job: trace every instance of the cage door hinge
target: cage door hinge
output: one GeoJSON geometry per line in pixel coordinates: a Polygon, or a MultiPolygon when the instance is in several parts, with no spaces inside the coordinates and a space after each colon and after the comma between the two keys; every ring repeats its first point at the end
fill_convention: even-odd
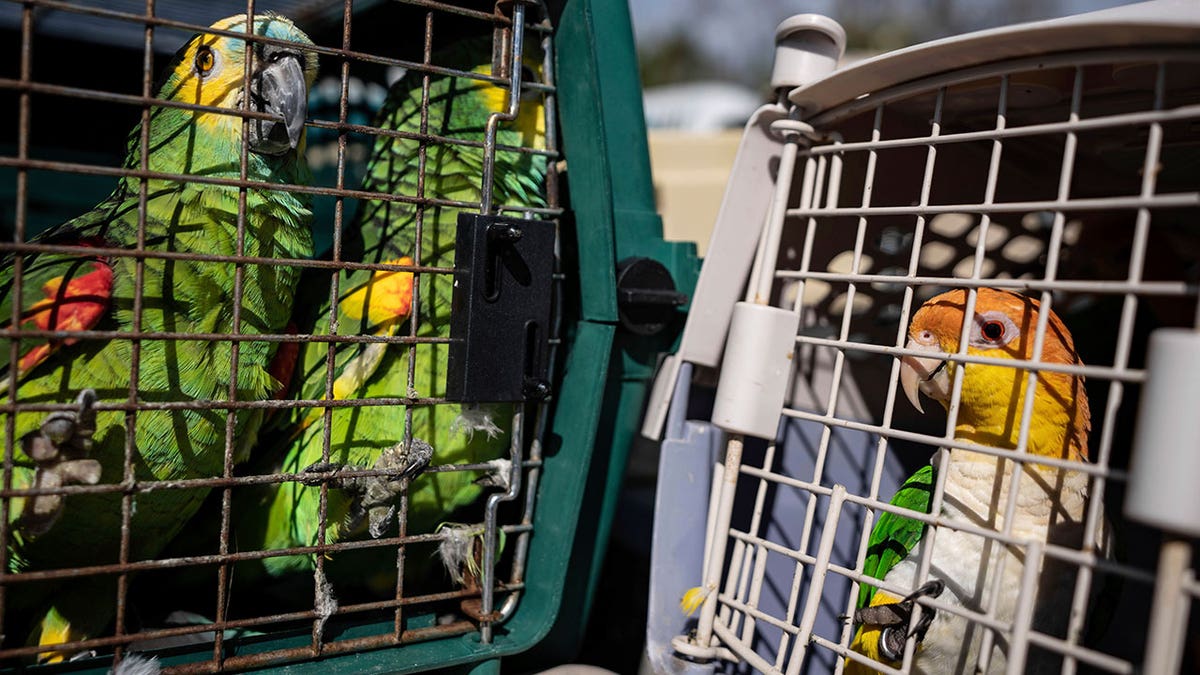
{"type": "Polygon", "coordinates": [[[539,400],[549,395],[548,359],[556,228],[548,222],[462,212],[458,219],[446,395],[448,400],[462,402],[489,402],[539,400]]]}

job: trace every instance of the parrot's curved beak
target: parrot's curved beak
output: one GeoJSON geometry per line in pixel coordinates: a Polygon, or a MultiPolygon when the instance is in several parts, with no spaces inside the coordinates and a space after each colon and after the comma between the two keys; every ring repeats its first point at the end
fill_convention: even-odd
{"type": "MultiPolygon", "coordinates": [[[[900,377],[901,388],[912,405],[920,412],[924,412],[918,394],[923,393],[933,399],[944,403],[950,399],[951,380],[946,368],[948,362],[944,359],[912,356],[905,356],[901,358],[900,377]]],[[[910,338],[904,348],[911,350],[929,351],[941,354],[941,349],[936,345],[928,345],[920,343],[910,338]]]]}
{"type": "Polygon", "coordinates": [[[252,109],[280,118],[275,120],[253,119],[250,125],[250,149],[258,154],[279,155],[297,148],[304,130],[304,123],[307,116],[307,85],[301,61],[303,55],[269,44],[262,55],[265,65],[253,79],[251,87],[252,109]]]}

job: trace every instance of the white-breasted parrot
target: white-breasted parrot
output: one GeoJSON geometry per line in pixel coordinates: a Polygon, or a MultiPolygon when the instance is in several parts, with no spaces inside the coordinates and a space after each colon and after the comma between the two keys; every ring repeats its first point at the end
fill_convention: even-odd
{"type": "MultiPolygon", "coordinates": [[[[882,512],[870,536],[863,573],[902,590],[899,594],[864,584],[860,586],[851,650],[899,668],[909,631],[914,599],[923,595],[972,612],[990,613],[1003,624],[1014,622],[1025,564],[1025,550],[948,526],[928,527],[913,518],[882,512]],[[922,552],[932,535],[933,543],[928,577],[917,579],[922,552]]],[[[1090,476],[1082,471],[1029,462],[1018,469],[1013,461],[966,449],[950,449],[943,466],[921,468],[900,488],[890,504],[929,514],[938,471],[945,471],[945,489],[939,517],[998,532],[1009,526],[1012,537],[1080,549],[1084,539],[1090,476]],[[1005,522],[1013,476],[1020,480],[1011,524],[1005,522]]],[[[967,293],[956,289],[926,301],[915,314],[909,327],[907,348],[931,352],[929,357],[904,356],[901,366],[901,386],[917,410],[921,393],[948,407],[956,370],[962,368],[962,388],[954,439],[1002,449],[1017,448],[1030,371],[1016,366],[953,362],[943,357],[959,350],[967,293]]],[[[1026,448],[1031,459],[1044,458],[1088,462],[1089,408],[1082,375],[1042,370],[1037,377],[1026,448]]],[[[1004,359],[1031,360],[1040,302],[1011,291],[979,288],[969,327],[967,354],[1004,359]]],[[[917,635],[913,673],[971,673],[976,667],[984,631],[978,623],[953,613],[924,607],[913,632],[917,635]]],[[[1075,565],[1043,556],[1033,607],[1032,630],[1061,637],[1066,633],[1075,586],[1075,565]]],[[[1066,325],[1050,311],[1040,361],[1049,364],[1077,365],[1081,363],[1066,325]]],[[[1025,672],[1058,672],[1062,657],[1030,646],[1025,672]]],[[[1005,672],[1008,632],[995,634],[986,672],[1005,672]]],[[[1108,529],[1102,516],[1093,539],[1101,556],[1110,554],[1108,529]]],[[[845,672],[855,674],[877,672],[866,665],[847,658],[845,672]]]]}

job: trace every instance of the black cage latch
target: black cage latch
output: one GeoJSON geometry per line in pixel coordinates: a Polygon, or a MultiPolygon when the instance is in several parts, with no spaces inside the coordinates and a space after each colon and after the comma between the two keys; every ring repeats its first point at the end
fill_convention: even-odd
{"type": "Polygon", "coordinates": [[[638,335],[653,335],[659,333],[678,315],[677,308],[687,303],[688,296],[677,291],[669,271],[662,263],[647,257],[632,257],[619,261],[617,271],[617,285],[618,317],[625,328],[638,335]]]}
{"type": "Polygon", "coordinates": [[[549,222],[461,212],[458,218],[447,383],[447,400],[462,402],[487,402],[539,400],[549,395],[548,352],[554,260],[555,227],[549,222]]]}

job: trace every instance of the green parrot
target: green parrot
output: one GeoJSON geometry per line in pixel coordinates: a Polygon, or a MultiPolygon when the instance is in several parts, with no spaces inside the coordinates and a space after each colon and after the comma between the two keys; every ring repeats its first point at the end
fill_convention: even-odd
{"type": "MultiPolygon", "coordinates": [[[[243,39],[204,33],[194,36],[174,55],[157,99],[210,107],[204,110],[152,105],[148,117],[144,220],[143,249],[152,253],[238,255],[263,257],[308,258],[312,256],[311,213],[307,195],[259,186],[245,189],[244,230],[239,238],[239,189],[233,185],[189,182],[186,178],[239,179],[244,146],[246,179],[265,184],[306,184],[309,176],[303,155],[307,92],[317,72],[311,40],[284,16],[265,13],[254,16],[253,33],[290,44],[251,42],[249,80],[245,71],[248,50],[243,39]],[[238,112],[248,99],[250,110],[275,117],[245,119],[238,112]]],[[[231,383],[242,402],[269,398],[280,386],[271,371],[275,342],[176,339],[64,339],[42,334],[21,338],[15,364],[10,357],[0,395],[7,397],[15,386],[17,404],[77,403],[75,410],[51,413],[19,411],[5,422],[14,425],[12,488],[53,488],[69,484],[120,484],[130,479],[140,484],[221,476],[225,470],[227,410],[95,410],[95,402],[126,403],[130,398],[131,366],[135,366],[137,403],[229,401],[231,383]],[[230,382],[236,343],[237,379],[230,382]]],[[[142,181],[125,175],[110,196],[87,213],[42,233],[30,243],[76,247],[70,252],[37,252],[8,257],[0,274],[0,316],[11,331],[14,308],[20,314],[16,329],[225,334],[234,332],[235,264],[146,256],[140,270],[135,257],[105,254],[104,250],[138,247],[142,181]]],[[[208,492],[207,488],[142,490],[132,495],[127,552],[121,550],[123,495],[120,491],[14,497],[9,505],[8,572],[13,573],[143,560],[153,558],[190,518],[208,492]]],[[[30,616],[30,642],[44,647],[42,660],[58,660],[79,649],[72,644],[98,635],[113,618],[117,601],[116,576],[83,576],[56,582],[9,583],[5,607],[30,616]]],[[[244,264],[241,268],[240,334],[280,334],[288,321],[300,273],[291,266],[244,264]]],[[[263,421],[262,409],[233,412],[233,462],[244,461],[263,421]]],[[[138,171],[142,158],[141,125],[131,133],[124,168],[138,171]]],[[[214,22],[213,30],[247,31],[245,15],[214,22]]]]}
{"type": "MultiPolygon", "coordinates": [[[[341,251],[343,261],[402,266],[398,269],[341,271],[337,275],[337,301],[332,309],[330,274],[308,276],[300,292],[315,314],[298,324],[315,335],[400,337],[409,335],[413,322],[417,338],[448,338],[454,277],[448,272],[414,272],[414,267],[453,268],[458,213],[478,209],[444,203],[479,205],[484,158],[482,143],[488,118],[508,108],[508,84],[462,76],[429,75],[427,112],[422,116],[424,73],[410,71],[393,85],[375,126],[403,134],[377,136],[362,190],[438,201],[422,210],[406,201],[366,200],[360,204],[341,251]],[[437,139],[413,137],[423,131],[437,139]]],[[[433,533],[452,511],[477,499],[488,477],[469,471],[419,473],[433,456],[437,464],[504,462],[510,442],[512,405],[415,404],[407,406],[393,404],[329,408],[298,408],[287,421],[283,447],[263,470],[313,476],[272,486],[257,505],[246,508],[237,533],[241,550],[270,550],[318,544],[321,478],[329,483],[325,543],[392,532],[401,488],[409,482],[406,534],[433,533]],[[344,469],[388,469],[391,476],[338,478],[344,469]],[[329,453],[324,453],[328,419],[329,453]]],[[[396,398],[430,399],[445,397],[448,345],[444,342],[332,343],[333,400],[396,398]]],[[[501,149],[495,155],[493,203],[510,207],[543,207],[547,155],[501,149]]],[[[497,146],[544,149],[544,107],[540,94],[525,95],[517,118],[498,127],[497,146]]],[[[330,342],[304,343],[298,359],[296,396],[304,400],[325,400],[330,342]]],[[[491,39],[462,41],[434,55],[433,64],[483,76],[491,75],[491,39]]],[[[375,589],[395,587],[395,550],[373,552],[390,558],[373,577],[349,571],[344,575],[375,589]]],[[[262,562],[271,576],[314,569],[313,556],[266,557],[262,562]]],[[[331,554],[325,568],[338,567],[339,554],[331,554]]]]}

